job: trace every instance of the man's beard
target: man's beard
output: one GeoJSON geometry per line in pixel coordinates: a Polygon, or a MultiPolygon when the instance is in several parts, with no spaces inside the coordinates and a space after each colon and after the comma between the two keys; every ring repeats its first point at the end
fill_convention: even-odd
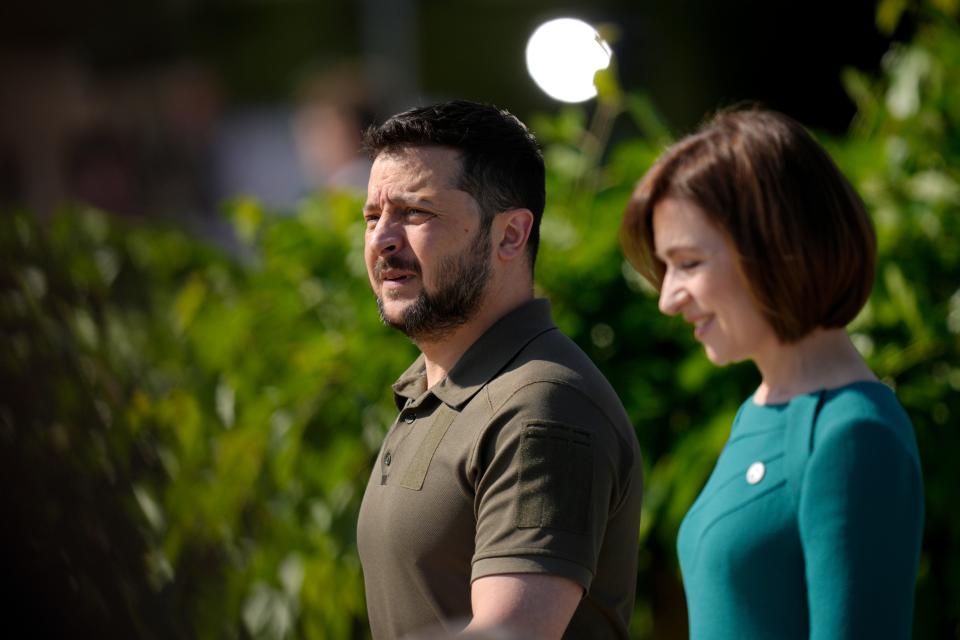
{"type": "Polygon", "coordinates": [[[381,319],[385,324],[401,331],[415,341],[435,341],[443,338],[474,317],[479,308],[491,273],[490,240],[490,227],[479,229],[471,245],[462,253],[441,258],[437,263],[434,292],[427,293],[420,266],[415,260],[405,260],[394,256],[378,259],[374,269],[375,278],[380,282],[382,270],[392,268],[413,271],[421,280],[421,290],[413,304],[403,311],[399,319],[386,318],[382,296],[377,296],[377,304],[381,319]]]}

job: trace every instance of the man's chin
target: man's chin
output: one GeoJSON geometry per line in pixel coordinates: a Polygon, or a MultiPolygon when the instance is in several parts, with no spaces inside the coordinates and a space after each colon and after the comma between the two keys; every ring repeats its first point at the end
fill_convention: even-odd
{"type": "Polygon", "coordinates": [[[399,304],[395,301],[388,301],[378,298],[378,307],[381,319],[384,324],[402,333],[416,343],[439,341],[450,335],[463,322],[426,322],[418,321],[419,312],[423,309],[417,309],[418,305],[423,305],[423,300],[414,300],[399,304]]]}
{"type": "Polygon", "coordinates": [[[402,302],[397,300],[384,299],[383,297],[378,297],[377,301],[380,318],[384,324],[402,332],[407,333],[407,319],[410,308],[416,301],[406,301],[402,302]]]}
{"type": "Polygon", "coordinates": [[[403,323],[409,308],[415,301],[403,301],[380,298],[378,302],[381,317],[384,322],[392,326],[403,323]]]}

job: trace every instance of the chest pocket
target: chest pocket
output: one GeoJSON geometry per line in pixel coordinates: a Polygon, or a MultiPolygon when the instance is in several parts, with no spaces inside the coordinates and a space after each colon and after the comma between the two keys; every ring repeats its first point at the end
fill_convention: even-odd
{"type": "Polygon", "coordinates": [[[405,488],[417,491],[421,490],[429,467],[442,439],[459,413],[445,404],[441,403],[427,431],[402,475],[400,485],[405,488]]]}

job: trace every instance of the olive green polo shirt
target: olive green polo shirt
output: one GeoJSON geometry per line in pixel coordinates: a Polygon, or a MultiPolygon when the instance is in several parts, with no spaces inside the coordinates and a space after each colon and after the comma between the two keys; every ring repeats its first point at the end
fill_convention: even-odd
{"type": "Polygon", "coordinates": [[[485,576],[512,573],[536,573],[563,576],[583,586],[585,594],[567,630],[567,638],[625,638],[634,602],[642,480],[640,453],[635,434],[616,394],[588,357],[552,324],[549,303],[538,298],[505,315],[469,348],[445,378],[428,390],[422,355],[393,385],[399,415],[386,436],[365,491],[358,524],[358,542],[373,637],[395,638],[430,625],[443,624],[455,632],[471,617],[471,581],[485,576]]]}

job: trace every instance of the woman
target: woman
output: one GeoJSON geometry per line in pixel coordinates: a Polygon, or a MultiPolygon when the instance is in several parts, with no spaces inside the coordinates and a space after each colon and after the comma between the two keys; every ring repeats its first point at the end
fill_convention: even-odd
{"type": "Polygon", "coordinates": [[[913,592],[922,532],[923,490],[917,449],[911,423],[891,390],[876,379],[844,331],[867,300],[874,276],[876,236],[862,202],[823,149],[796,121],[775,112],[751,110],[720,113],[697,133],[670,147],[640,182],[627,209],[621,230],[625,253],[637,270],[660,290],[659,309],[690,322],[709,359],[717,365],[749,359],[757,365],[763,381],[740,408],[727,443],[703,491],[685,517],[677,540],[688,605],[691,638],[908,638],[911,633],[913,592]]]}

